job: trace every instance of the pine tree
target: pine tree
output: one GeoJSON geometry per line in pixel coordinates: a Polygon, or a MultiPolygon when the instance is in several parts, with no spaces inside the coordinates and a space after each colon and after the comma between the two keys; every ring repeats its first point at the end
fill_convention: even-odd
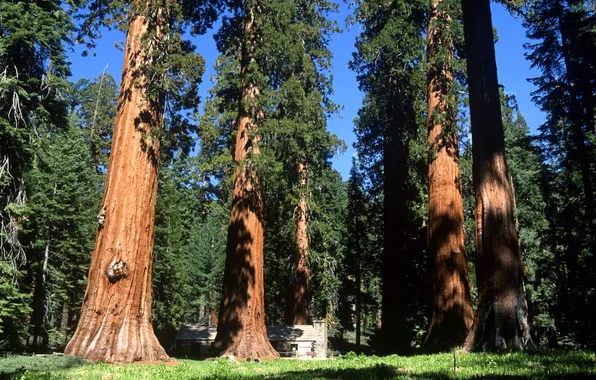
{"type": "Polygon", "coordinates": [[[100,76],[92,81],[85,79],[81,79],[74,84],[72,106],[79,118],[79,127],[85,130],[90,146],[93,157],[93,161],[97,171],[102,172],[106,171],[109,158],[112,132],[116,115],[118,95],[118,88],[115,79],[110,75],[104,72],[100,76]]]}
{"type": "Polygon", "coordinates": [[[594,216],[594,99],[593,90],[596,83],[592,56],[596,42],[593,13],[586,4],[574,1],[560,2],[536,1],[528,3],[523,15],[528,36],[534,42],[526,45],[527,55],[533,66],[540,69],[542,75],[530,81],[538,88],[533,94],[534,100],[548,116],[546,122],[539,128],[543,160],[549,168],[545,180],[549,189],[547,196],[548,218],[551,222],[550,248],[555,256],[559,270],[558,295],[556,315],[558,335],[561,342],[587,344],[595,341],[589,310],[596,304],[591,280],[594,275],[594,237],[596,226],[593,222],[594,216]]]}
{"type": "Polygon", "coordinates": [[[476,202],[476,273],[479,298],[474,324],[464,344],[464,348],[471,351],[483,348],[496,349],[522,349],[532,344],[527,316],[525,293],[523,285],[523,267],[518,245],[512,202],[512,195],[507,170],[504,138],[499,96],[491,14],[489,1],[475,1],[465,0],[462,4],[466,50],[472,135],[473,139],[473,174],[476,202]]]}
{"type": "Polygon", "coordinates": [[[31,242],[28,252],[30,259],[29,267],[34,277],[34,289],[32,321],[34,325],[30,349],[37,351],[48,349],[48,343],[60,347],[64,346],[71,313],[79,307],[84,294],[84,283],[93,243],[92,234],[97,222],[94,211],[100,203],[100,195],[97,189],[91,154],[80,129],[72,126],[67,129],[39,141],[40,147],[35,159],[34,168],[26,175],[30,200],[28,207],[31,216],[25,226],[31,242]],[[48,332],[62,328],[58,337],[59,341],[49,341],[48,332]],[[38,342],[38,337],[42,337],[42,342],[38,342]]]}
{"type": "Polygon", "coordinates": [[[0,27],[0,250],[0,260],[7,262],[13,271],[13,280],[18,274],[18,270],[26,261],[24,246],[21,242],[22,226],[27,219],[25,203],[27,199],[23,174],[32,166],[35,148],[32,143],[34,137],[52,129],[67,126],[66,102],[61,98],[61,94],[67,87],[66,77],[70,74],[69,64],[66,58],[66,49],[73,28],[66,7],[62,8],[63,2],[58,0],[46,1],[0,1],[2,20],[0,27]]]}
{"type": "Polygon", "coordinates": [[[367,201],[366,196],[363,190],[362,175],[358,172],[357,161],[353,159],[350,174],[350,181],[348,189],[348,200],[347,233],[348,239],[346,256],[345,260],[349,274],[347,280],[351,288],[347,292],[354,294],[354,321],[356,333],[356,344],[358,350],[361,345],[362,326],[363,286],[363,281],[364,263],[366,259],[366,250],[368,246],[366,233],[367,215],[367,201]]]}

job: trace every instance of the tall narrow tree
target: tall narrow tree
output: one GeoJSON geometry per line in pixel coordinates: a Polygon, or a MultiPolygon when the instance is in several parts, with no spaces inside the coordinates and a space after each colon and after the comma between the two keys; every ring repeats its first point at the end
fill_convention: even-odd
{"type": "Polygon", "coordinates": [[[408,240],[407,231],[409,191],[409,151],[411,138],[418,130],[416,102],[421,94],[418,75],[423,49],[423,33],[427,3],[422,1],[402,2],[390,2],[375,0],[359,0],[355,19],[363,24],[363,31],[356,41],[357,52],[351,65],[358,74],[361,90],[367,92],[357,125],[357,133],[361,135],[359,144],[374,164],[374,170],[383,169],[374,176],[381,176],[383,198],[383,262],[382,323],[384,350],[405,352],[410,349],[411,333],[408,327],[408,314],[412,296],[408,288],[413,274],[414,258],[407,246],[408,240]]]}
{"type": "Polygon", "coordinates": [[[241,37],[241,95],[236,123],[236,146],[234,155],[237,166],[234,176],[232,207],[229,223],[222,296],[218,322],[217,335],[212,347],[212,352],[218,355],[233,355],[242,359],[258,358],[262,359],[275,358],[278,354],[268,340],[265,323],[264,285],[263,224],[263,200],[255,160],[260,153],[258,128],[264,117],[263,111],[259,104],[259,98],[261,91],[256,75],[255,46],[258,42],[257,25],[263,6],[259,0],[246,0],[239,11],[242,15],[243,27],[241,37]]]}
{"type": "Polygon", "coordinates": [[[304,163],[298,163],[298,174],[300,178],[299,187],[300,187],[298,204],[296,208],[296,240],[295,287],[292,292],[293,296],[292,305],[292,325],[303,325],[308,324],[308,287],[309,275],[308,256],[309,248],[308,225],[307,217],[308,211],[307,207],[308,175],[308,166],[304,163]]]}
{"type": "Polygon", "coordinates": [[[454,46],[451,28],[456,20],[452,20],[450,5],[454,5],[450,1],[432,0],[430,7],[429,24],[427,33],[428,87],[428,134],[430,150],[429,167],[428,242],[432,271],[431,285],[432,291],[432,314],[424,346],[430,350],[447,350],[462,344],[466,337],[473,320],[473,312],[468,277],[463,228],[464,219],[460,175],[458,164],[458,144],[456,120],[456,106],[454,72],[454,46]]]}
{"type": "Polygon", "coordinates": [[[497,75],[490,4],[490,0],[463,0],[462,4],[470,99],[471,124],[473,140],[473,174],[476,202],[476,267],[479,301],[474,324],[464,344],[465,349],[471,351],[479,349],[519,349],[528,347],[531,343],[523,283],[523,268],[514,220],[511,188],[508,178],[497,75]]]}

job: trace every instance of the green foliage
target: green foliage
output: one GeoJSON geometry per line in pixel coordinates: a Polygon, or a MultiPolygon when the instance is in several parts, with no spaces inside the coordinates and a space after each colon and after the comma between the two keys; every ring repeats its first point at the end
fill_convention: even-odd
{"type": "Polygon", "coordinates": [[[49,378],[100,378],[111,377],[121,379],[134,379],[138,378],[153,379],[249,379],[271,378],[276,379],[408,379],[414,378],[425,379],[454,379],[497,378],[506,377],[524,379],[573,378],[595,378],[594,353],[585,351],[547,351],[534,354],[512,353],[502,355],[481,353],[456,355],[456,371],[453,367],[453,353],[404,357],[394,356],[380,357],[351,354],[344,359],[320,361],[277,360],[260,363],[231,363],[225,358],[209,361],[197,361],[183,360],[171,365],[160,364],[144,365],[123,365],[91,364],[69,357],[57,357],[37,358],[16,356],[0,359],[0,375],[19,375],[26,379],[49,378]]]}
{"type": "Polygon", "coordinates": [[[340,292],[340,320],[342,328],[348,331],[354,330],[356,321],[356,305],[359,301],[361,305],[361,317],[364,333],[369,332],[376,328],[378,323],[378,312],[381,300],[380,279],[378,275],[381,267],[381,258],[373,249],[374,245],[369,241],[372,237],[370,225],[374,223],[372,212],[372,202],[368,199],[364,185],[363,173],[359,170],[358,161],[354,158],[347,187],[348,202],[346,224],[347,243],[344,258],[341,263],[341,274],[342,286],[340,292]]]}
{"type": "Polygon", "coordinates": [[[535,328],[540,336],[536,337],[544,343],[552,342],[556,331],[554,316],[557,299],[557,271],[553,271],[557,264],[548,244],[548,235],[549,223],[547,219],[546,204],[542,186],[542,180],[544,168],[540,160],[540,152],[531,139],[529,128],[519,110],[514,96],[505,95],[502,91],[501,98],[504,130],[508,169],[513,189],[516,221],[522,258],[526,267],[526,291],[532,314],[536,324],[535,328]]]}
{"type": "Polygon", "coordinates": [[[18,284],[13,281],[14,272],[8,263],[0,260],[0,351],[2,351],[22,345],[24,332],[26,331],[27,321],[30,310],[28,303],[29,296],[19,288],[18,284]]]}
{"type": "Polygon", "coordinates": [[[540,160],[545,164],[543,183],[545,189],[547,217],[550,223],[548,229],[548,240],[549,250],[554,256],[556,279],[556,321],[557,337],[561,342],[592,346],[595,341],[593,318],[589,318],[589,312],[596,304],[596,289],[593,282],[595,257],[596,215],[594,193],[596,182],[595,172],[596,154],[594,147],[594,113],[596,109],[593,92],[596,85],[593,56],[595,51],[596,37],[593,9],[587,3],[576,1],[561,2],[546,0],[526,2],[523,12],[527,35],[533,42],[526,45],[528,59],[534,67],[540,70],[540,76],[529,80],[538,88],[533,94],[535,103],[548,115],[546,121],[539,129],[540,160]]]}
{"type": "Polygon", "coordinates": [[[34,313],[43,313],[44,318],[43,324],[48,331],[58,325],[61,309],[65,303],[70,310],[78,310],[82,301],[86,284],[86,276],[93,247],[97,222],[96,215],[99,208],[101,196],[97,185],[98,179],[94,169],[90,151],[81,129],[70,127],[37,142],[39,146],[33,169],[25,175],[30,199],[28,206],[29,221],[23,226],[27,231],[27,237],[30,242],[28,249],[28,267],[31,277],[36,277],[34,291],[44,293],[35,295],[43,301],[39,304],[34,303],[34,313]],[[45,284],[40,283],[40,274],[45,275],[45,284]],[[43,270],[47,250],[47,271],[43,270]]]}
{"type": "MultiPolygon", "coordinates": [[[[256,100],[266,116],[258,126],[260,155],[255,159],[263,188],[265,241],[266,314],[269,323],[282,323],[292,276],[294,256],[297,252],[295,210],[301,195],[306,193],[308,208],[308,232],[310,237],[311,311],[312,317],[333,319],[337,303],[338,275],[337,269],[342,256],[345,200],[339,174],[331,170],[330,160],[335,151],[343,147],[343,143],[326,129],[327,117],[338,109],[331,99],[331,53],[328,48],[329,38],[339,28],[326,17],[337,10],[337,4],[328,0],[312,1],[295,0],[291,1],[268,0],[258,4],[253,31],[255,36],[253,49],[254,60],[245,79],[258,85],[261,95],[256,100]],[[301,184],[302,176],[298,169],[299,164],[307,165],[307,186],[301,184]]],[[[240,58],[242,25],[249,9],[256,4],[229,1],[230,12],[224,19],[216,38],[221,55],[216,64],[217,82],[205,107],[199,130],[201,150],[198,155],[213,197],[226,201],[229,197],[234,166],[232,162],[235,139],[235,125],[240,97],[240,58]]]]}
{"type": "Polygon", "coordinates": [[[20,241],[21,226],[27,216],[22,213],[26,197],[24,192],[23,175],[32,165],[35,150],[32,137],[54,128],[66,126],[66,102],[61,98],[61,94],[67,87],[66,77],[70,74],[66,52],[73,26],[66,11],[59,0],[33,0],[31,1],[0,1],[0,12],[2,19],[0,26],[0,250],[0,257],[10,262],[14,271],[26,262],[25,252],[20,241]]]}
{"type": "Polygon", "coordinates": [[[126,0],[113,1],[99,0],[79,0],[77,6],[79,23],[77,41],[93,48],[96,39],[101,37],[101,32],[106,28],[116,27],[122,30],[127,30],[130,19],[134,16],[146,17],[148,31],[140,37],[141,48],[147,56],[138,73],[131,73],[135,76],[142,75],[150,79],[145,83],[144,92],[147,97],[158,101],[159,109],[164,111],[164,128],[158,128],[151,133],[160,136],[162,155],[170,157],[179,149],[188,154],[193,145],[193,134],[197,130],[191,118],[198,109],[199,100],[198,89],[204,70],[204,60],[200,55],[194,52],[195,48],[187,38],[187,33],[196,34],[204,33],[212,24],[218,16],[222,1],[218,0],[184,1],[167,0],[152,2],[142,2],[126,0]]]}
{"type": "Polygon", "coordinates": [[[186,249],[186,256],[185,260],[187,277],[191,280],[189,286],[188,296],[190,303],[186,311],[185,319],[192,322],[210,325],[214,324],[212,317],[218,315],[219,306],[225,261],[225,254],[227,234],[226,226],[229,219],[229,205],[223,205],[214,200],[209,206],[207,213],[203,220],[197,221],[193,228],[189,243],[186,249]]]}
{"type": "Polygon", "coordinates": [[[107,169],[111,145],[111,138],[117,110],[118,92],[116,81],[112,76],[104,72],[97,78],[92,81],[85,79],[81,79],[74,84],[71,93],[71,103],[72,113],[76,114],[75,122],[79,128],[85,130],[85,135],[91,150],[93,162],[98,172],[105,172],[107,169]]]}
{"type": "Polygon", "coordinates": [[[426,145],[426,85],[424,55],[427,2],[419,1],[415,2],[363,0],[356,2],[355,21],[361,23],[363,31],[357,38],[356,45],[357,50],[349,67],[356,72],[361,90],[365,92],[364,102],[355,121],[355,133],[358,139],[355,145],[359,155],[359,162],[364,173],[366,189],[373,206],[371,220],[376,222],[367,225],[371,250],[377,254],[376,261],[384,263],[376,273],[379,277],[385,267],[387,275],[402,278],[407,286],[398,289],[385,289],[387,296],[391,291],[407,304],[399,307],[406,307],[407,326],[399,326],[405,330],[401,342],[391,342],[407,348],[419,340],[425,327],[426,267],[425,257],[426,243],[425,221],[426,217],[426,163],[428,149],[426,145]],[[388,258],[396,256],[404,258],[402,264],[392,272],[387,269],[388,258]],[[405,240],[392,248],[395,252],[384,253],[396,235],[405,235],[405,240]],[[396,209],[404,215],[393,215],[396,209]]]}

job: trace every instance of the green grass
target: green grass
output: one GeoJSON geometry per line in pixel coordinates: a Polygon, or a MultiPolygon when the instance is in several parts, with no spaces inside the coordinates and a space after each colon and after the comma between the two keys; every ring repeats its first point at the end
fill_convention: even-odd
{"type": "Polygon", "coordinates": [[[381,357],[369,357],[350,354],[344,359],[317,361],[279,360],[260,363],[232,363],[222,358],[210,361],[180,360],[175,364],[141,365],[134,364],[126,365],[90,364],[75,358],[65,357],[34,357],[12,356],[0,359],[0,378],[33,379],[181,379],[300,379],[304,380],[327,379],[465,379],[474,378],[513,379],[596,378],[596,356],[593,352],[583,351],[550,351],[533,354],[521,353],[495,354],[457,354],[457,369],[453,370],[453,354],[423,355],[404,357],[395,356],[381,357]]]}

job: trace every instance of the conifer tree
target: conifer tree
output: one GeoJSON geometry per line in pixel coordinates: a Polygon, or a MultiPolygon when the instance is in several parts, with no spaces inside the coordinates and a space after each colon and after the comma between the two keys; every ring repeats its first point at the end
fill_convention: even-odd
{"type": "Polygon", "coordinates": [[[39,141],[40,146],[36,156],[33,169],[26,175],[30,197],[29,210],[31,216],[26,225],[31,243],[28,248],[30,267],[34,277],[33,311],[32,315],[33,331],[29,349],[39,352],[48,349],[48,345],[63,347],[66,343],[66,337],[70,323],[70,318],[79,307],[84,294],[84,282],[93,244],[93,231],[97,222],[94,210],[98,207],[100,199],[90,151],[84,139],[82,131],[72,126],[39,141]],[[59,330],[58,341],[49,341],[48,331],[59,330]]]}
{"type": "MultiPolygon", "coordinates": [[[[264,113],[260,100],[262,92],[261,62],[256,61],[263,26],[264,4],[255,0],[248,0],[234,5],[234,21],[239,25],[240,53],[240,94],[236,124],[236,144],[234,158],[237,166],[234,174],[232,204],[227,243],[222,295],[218,321],[217,335],[212,347],[212,352],[217,355],[232,355],[245,359],[256,357],[264,359],[277,357],[278,353],[272,347],[267,337],[265,323],[264,292],[263,217],[263,203],[261,185],[254,158],[260,154],[259,140],[260,142],[259,128],[264,118],[264,113]]],[[[234,23],[229,19],[223,24],[232,28],[234,23]]]]}
{"type": "Polygon", "coordinates": [[[479,298],[474,324],[464,344],[465,350],[494,349],[521,349],[532,345],[528,321],[525,294],[523,283],[523,266],[519,249],[512,202],[512,196],[507,169],[503,128],[500,106],[491,14],[489,1],[464,0],[462,4],[466,50],[472,137],[473,165],[473,174],[476,202],[476,273],[479,298]]]}
{"type": "Polygon", "coordinates": [[[528,51],[527,57],[535,67],[541,70],[541,76],[530,80],[538,88],[533,94],[535,103],[548,115],[545,123],[539,128],[543,162],[549,167],[546,175],[548,219],[552,222],[550,230],[550,248],[556,258],[559,270],[557,320],[558,336],[561,340],[584,344],[596,341],[590,311],[596,304],[592,283],[594,263],[596,258],[594,254],[596,226],[594,222],[594,158],[594,92],[595,84],[593,54],[596,42],[593,11],[588,4],[576,1],[555,2],[547,0],[528,2],[523,14],[528,37],[533,41],[525,46],[528,51]]]}
{"type": "Polygon", "coordinates": [[[115,362],[149,361],[167,359],[167,355],[155,337],[151,323],[151,287],[154,223],[160,150],[168,151],[186,145],[190,139],[188,122],[181,110],[197,107],[197,87],[202,71],[201,58],[192,53],[192,46],[181,38],[187,24],[191,24],[194,32],[200,31],[212,21],[215,2],[206,2],[195,8],[184,2],[180,3],[140,2],[105,4],[99,0],[89,4],[90,14],[83,23],[82,32],[93,37],[101,24],[113,19],[128,26],[122,78],[108,171],[102,204],[99,214],[96,244],[89,273],[87,289],[77,330],[66,348],[65,353],[96,361],[115,362]],[[172,111],[167,121],[169,134],[163,134],[164,111],[172,111]]]}
{"type": "Polygon", "coordinates": [[[457,36],[459,7],[457,3],[443,0],[431,2],[427,38],[428,82],[428,123],[430,154],[429,171],[429,225],[428,229],[429,243],[429,255],[432,261],[432,315],[424,346],[430,350],[450,350],[464,342],[473,320],[473,313],[468,278],[463,226],[464,218],[460,175],[458,165],[458,145],[456,119],[457,109],[454,52],[454,40],[457,36]]]}
{"type": "Polygon", "coordinates": [[[67,87],[66,77],[70,74],[69,64],[66,58],[66,50],[73,27],[65,5],[60,0],[42,1],[0,1],[2,20],[0,27],[0,260],[6,262],[13,271],[13,281],[17,276],[17,271],[26,261],[25,250],[20,240],[23,224],[27,218],[25,204],[27,197],[23,174],[32,166],[35,149],[31,143],[37,135],[42,135],[44,131],[67,126],[66,102],[62,99],[61,94],[67,87]]]}
{"type": "Polygon", "coordinates": [[[362,176],[358,171],[357,162],[353,159],[350,174],[350,181],[348,189],[348,200],[347,233],[348,239],[346,257],[346,263],[349,268],[349,274],[347,280],[353,289],[349,293],[355,294],[354,305],[354,321],[356,333],[356,345],[359,350],[361,344],[362,328],[363,290],[363,275],[366,258],[367,240],[366,232],[367,214],[366,208],[368,203],[363,189],[362,176]]]}
{"type": "Polygon", "coordinates": [[[94,164],[98,172],[106,172],[108,163],[110,150],[112,132],[116,115],[118,96],[118,89],[116,81],[111,75],[104,72],[92,81],[85,79],[81,79],[74,84],[73,93],[73,111],[77,113],[79,127],[85,130],[90,146],[93,157],[94,164]]]}
{"type": "Polygon", "coordinates": [[[546,169],[540,160],[540,152],[513,95],[501,93],[501,105],[509,174],[512,187],[516,226],[518,231],[520,251],[524,262],[524,278],[529,310],[529,318],[532,336],[535,343],[547,343],[551,346],[556,345],[556,335],[555,312],[557,308],[557,284],[560,273],[553,253],[548,245],[550,224],[548,220],[543,180],[546,169]]]}
{"type": "Polygon", "coordinates": [[[415,2],[363,0],[357,2],[356,21],[362,23],[363,31],[356,41],[357,52],[350,67],[357,72],[361,90],[366,92],[363,106],[359,112],[356,128],[363,160],[374,169],[370,174],[376,186],[382,186],[383,202],[383,265],[382,334],[386,341],[385,351],[408,351],[412,336],[408,324],[408,309],[413,298],[408,285],[414,276],[414,257],[410,254],[408,223],[410,216],[408,211],[410,163],[410,142],[413,136],[417,138],[419,126],[417,103],[422,97],[421,79],[417,70],[422,59],[423,45],[422,33],[425,22],[426,2],[415,2]]]}

